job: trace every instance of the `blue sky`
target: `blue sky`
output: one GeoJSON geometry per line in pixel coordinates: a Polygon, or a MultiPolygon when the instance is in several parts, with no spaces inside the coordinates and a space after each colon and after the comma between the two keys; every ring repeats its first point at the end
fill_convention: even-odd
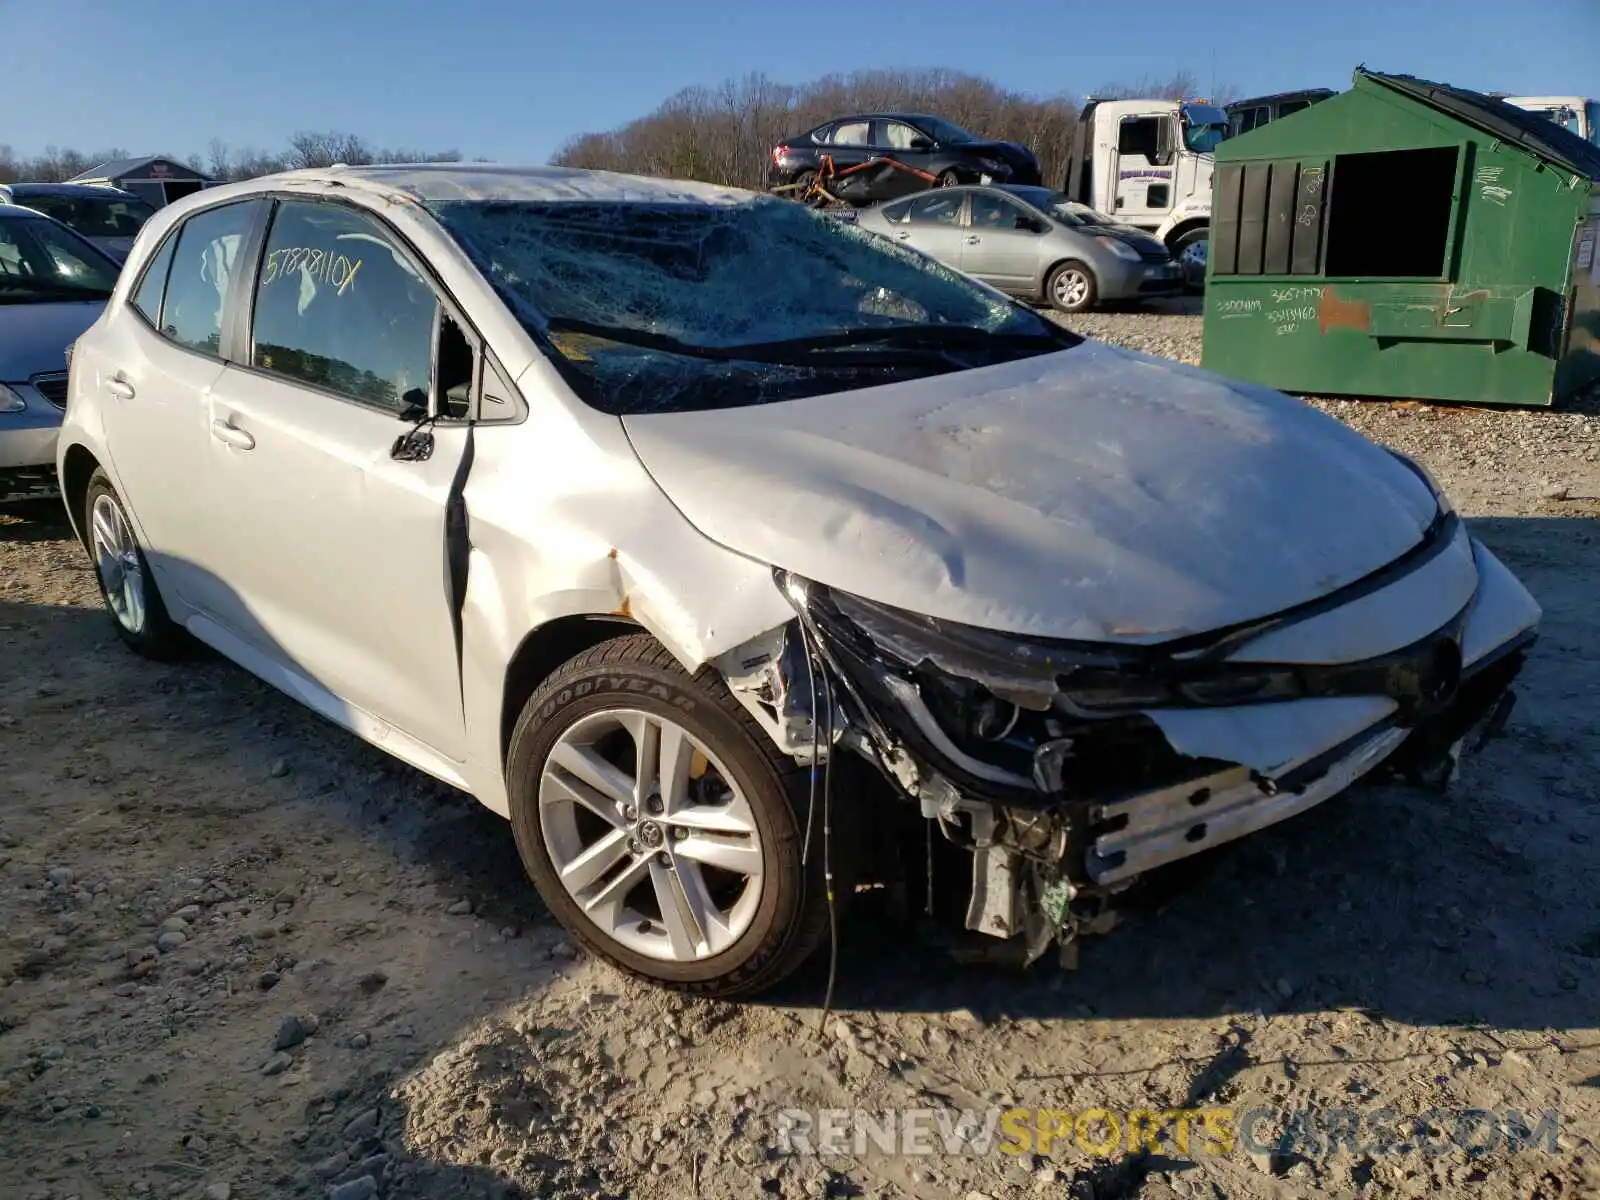
{"type": "Polygon", "coordinates": [[[1101,83],[1191,71],[1206,85],[1214,77],[1252,93],[1308,86],[1344,87],[1356,63],[1489,90],[1600,96],[1600,0],[1538,0],[1520,7],[1505,0],[1244,0],[1208,5],[1189,0],[1051,0],[995,5],[963,0],[916,0],[903,4],[834,0],[782,5],[761,0],[297,0],[0,0],[0,26],[7,51],[0,141],[27,155],[52,144],[84,150],[202,152],[214,136],[237,148],[281,149],[294,130],[334,130],[360,134],[372,143],[421,149],[450,147],[508,162],[541,162],[570,134],[613,126],[647,111],[678,88],[757,71],[791,82],[858,68],[946,66],[984,74],[1020,91],[1081,93],[1101,83]]]}

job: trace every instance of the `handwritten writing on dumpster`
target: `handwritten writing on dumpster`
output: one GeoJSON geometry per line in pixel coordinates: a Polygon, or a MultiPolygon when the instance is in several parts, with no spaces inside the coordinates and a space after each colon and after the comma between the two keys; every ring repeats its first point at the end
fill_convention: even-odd
{"type": "Polygon", "coordinates": [[[1262,319],[1273,327],[1277,336],[1294,334],[1304,322],[1317,320],[1316,302],[1322,300],[1323,288],[1319,285],[1292,285],[1271,288],[1269,302],[1255,297],[1226,299],[1219,304],[1219,316],[1221,320],[1244,319],[1262,319]]]}
{"type": "Polygon", "coordinates": [[[1501,185],[1500,181],[1504,168],[1500,166],[1479,166],[1475,172],[1475,183],[1479,190],[1480,197],[1485,201],[1504,208],[1506,201],[1513,195],[1512,190],[1501,185]]]}

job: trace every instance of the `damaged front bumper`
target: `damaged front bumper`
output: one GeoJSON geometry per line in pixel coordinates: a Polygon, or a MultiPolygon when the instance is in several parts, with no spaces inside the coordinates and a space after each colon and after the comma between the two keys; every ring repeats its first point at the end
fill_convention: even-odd
{"type": "Polygon", "coordinates": [[[1479,745],[1503,725],[1515,696],[1510,687],[1537,632],[1541,610],[1519,582],[1446,511],[1416,554],[1346,591],[1252,626],[1153,646],[1109,646],[1023,639],[892,610],[777,572],[778,583],[796,606],[798,620],[719,664],[734,690],[784,749],[801,761],[815,761],[842,745],[874,764],[943,836],[973,852],[968,927],[1001,938],[1023,937],[1028,960],[1104,925],[1109,898],[1149,871],[1303,813],[1382,765],[1419,782],[1443,786],[1463,749],[1479,745]],[[1316,643],[1351,645],[1353,623],[1379,624],[1378,638],[1416,624],[1418,589],[1467,599],[1448,619],[1400,648],[1335,662],[1316,643]],[[1252,661],[1252,645],[1282,654],[1282,661],[1252,661]]]}

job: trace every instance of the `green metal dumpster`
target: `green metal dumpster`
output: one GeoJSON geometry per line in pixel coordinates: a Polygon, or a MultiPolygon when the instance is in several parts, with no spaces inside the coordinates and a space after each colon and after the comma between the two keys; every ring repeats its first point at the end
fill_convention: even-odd
{"type": "Polygon", "coordinates": [[[1220,373],[1302,393],[1550,406],[1600,376],[1600,149],[1544,119],[1486,96],[1413,78],[1356,70],[1351,90],[1221,144],[1216,162],[1204,319],[1203,366],[1220,373]]]}

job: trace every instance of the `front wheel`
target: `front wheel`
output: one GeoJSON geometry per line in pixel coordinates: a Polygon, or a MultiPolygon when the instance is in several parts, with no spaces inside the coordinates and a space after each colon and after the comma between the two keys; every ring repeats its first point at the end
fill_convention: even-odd
{"type": "Polygon", "coordinates": [[[941,188],[958,186],[963,182],[955,168],[949,168],[940,173],[936,178],[934,185],[941,188]]]}
{"type": "Polygon", "coordinates": [[[1086,264],[1072,259],[1056,267],[1048,278],[1046,286],[1047,297],[1052,306],[1062,312],[1075,313],[1086,311],[1095,305],[1097,290],[1094,274],[1086,264]]]}
{"type": "Polygon", "coordinates": [[[100,592],[120,638],[139,654],[159,661],[176,657],[184,647],[184,632],[170,618],[124,505],[104,469],[96,469],[88,484],[81,518],[94,564],[100,592]]]}
{"type": "Polygon", "coordinates": [[[810,870],[801,865],[801,847],[809,794],[794,763],[782,756],[709,668],[692,677],[650,636],[636,635],[611,640],[569,661],[528,700],[513,735],[507,769],[514,834],[524,866],[555,917],[590,950],[624,970],[666,986],[724,998],[772,986],[798,967],[816,947],[829,919],[822,881],[821,812],[814,814],[810,870]]]}
{"type": "Polygon", "coordinates": [[[1208,229],[1195,229],[1184,234],[1171,245],[1171,253],[1180,266],[1184,283],[1187,289],[1193,292],[1203,291],[1207,266],[1208,244],[1208,229]]]}

